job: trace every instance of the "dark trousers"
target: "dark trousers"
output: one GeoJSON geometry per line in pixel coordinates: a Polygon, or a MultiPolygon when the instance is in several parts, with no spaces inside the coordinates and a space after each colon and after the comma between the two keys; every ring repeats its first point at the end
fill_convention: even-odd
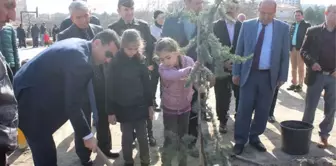
{"type": "Polygon", "coordinates": [[[156,96],[157,88],[160,76],[158,72],[158,70],[156,66],[155,69],[152,71],[151,71],[150,75],[151,73],[151,85],[152,89],[151,89],[153,94],[153,98],[154,102],[156,100],[156,96]]]}
{"type": "Polygon", "coordinates": [[[272,103],[271,108],[269,114],[270,118],[272,116],[274,116],[274,111],[276,104],[276,103],[278,96],[279,87],[277,87],[275,91],[272,103]]]}
{"type": "MultiPolygon", "coordinates": [[[[55,114],[57,117],[50,119],[49,115],[42,116],[34,116],[38,114],[43,114],[43,110],[38,105],[33,103],[37,100],[30,100],[31,94],[28,90],[23,90],[21,94],[17,98],[19,105],[19,127],[23,132],[26,138],[31,150],[35,166],[57,166],[57,157],[55,143],[52,134],[60,128],[68,119],[67,114],[55,114]],[[40,112],[34,112],[38,110],[40,112]]],[[[88,162],[90,159],[91,151],[84,146],[83,138],[79,136],[75,132],[75,146],[76,152],[78,156],[82,162],[88,162]]],[[[86,103],[83,107],[83,111],[87,121],[89,125],[91,120],[90,114],[89,103],[86,103]]]]}
{"type": "Polygon", "coordinates": [[[187,149],[188,145],[184,143],[183,142],[183,137],[187,135],[188,134],[189,122],[189,112],[187,112],[180,115],[168,114],[164,113],[163,115],[164,133],[164,148],[162,156],[162,160],[163,166],[171,166],[171,164],[172,160],[176,153],[172,153],[176,150],[180,151],[182,153],[179,153],[178,160],[179,166],[186,166],[187,164],[187,149]]]}
{"type": "Polygon", "coordinates": [[[189,144],[189,148],[193,148],[196,144],[198,135],[198,117],[197,113],[195,113],[191,111],[189,117],[189,125],[188,129],[189,127],[188,133],[189,135],[194,137],[194,140],[189,144]]]}
{"type": "Polygon", "coordinates": [[[38,44],[39,37],[37,36],[38,37],[33,37],[33,47],[38,47],[39,42],[38,44]]]}
{"type": "Polygon", "coordinates": [[[235,99],[236,99],[236,105],[235,107],[236,113],[238,108],[239,102],[239,86],[233,84],[231,75],[226,77],[218,78],[216,78],[216,83],[214,88],[215,92],[216,102],[216,112],[219,120],[221,124],[226,125],[227,122],[229,117],[228,113],[230,109],[231,98],[232,94],[232,90],[233,90],[235,99]]]}
{"type": "Polygon", "coordinates": [[[99,119],[96,127],[97,131],[97,133],[98,147],[105,153],[110,151],[112,147],[111,134],[109,126],[108,117],[107,112],[106,114],[105,110],[98,110],[98,115],[99,119]]]}
{"type": "Polygon", "coordinates": [[[6,153],[9,151],[8,148],[2,147],[0,147],[0,166],[7,166],[8,162],[7,164],[7,157],[6,153]]]}
{"type": "Polygon", "coordinates": [[[275,89],[272,88],[270,84],[270,71],[259,71],[251,70],[250,75],[247,80],[245,84],[240,87],[240,100],[237,114],[235,124],[234,138],[236,144],[245,144],[249,140],[251,143],[260,142],[259,135],[261,135],[265,130],[274,94],[275,89]],[[254,118],[252,124],[252,116],[254,109],[255,111],[254,118]]]}
{"type": "MultiPolygon", "coordinates": [[[[189,119],[189,124],[188,131],[189,135],[190,135],[194,137],[194,140],[190,143],[189,148],[193,148],[196,144],[198,135],[198,115],[197,110],[193,110],[190,112],[189,119]]],[[[197,89],[193,88],[194,92],[193,96],[192,97],[191,105],[197,104],[195,103],[198,102],[198,93],[197,89]]]]}
{"type": "Polygon", "coordinates": [[[19,38],[19,48],[24,47],[26,48],[26,38],[19,38]]]}
{"type": "Polygon", "coordinates": [[[139,121],[133,122],[129,122],[121,123],[122,139],[122,148],[123,156],[125,163],[130,165],[134,164],[134,161],[132,156],[133,154],[133,147],[132,145],[134,140],[133,138],[134,134],[134,130],[136,133],[135,135],[138,141],[139,145],[140,155],[140,159],[142,164],[149,164],[150,162],[149,149],[146,126],[146,120],[141,120],[139,121]]]}
{"type": "MultiPolygon", "coordinates": [[[[149,137],[153,137],[154,136],[153,133],[153,129],[152,120],[151,119],[147,119],[146,121],[147,135],[149,137]]],[[[133,140],[137,139],[136,138],[136,131],[134,131],[133,134],[133,140]]]]}

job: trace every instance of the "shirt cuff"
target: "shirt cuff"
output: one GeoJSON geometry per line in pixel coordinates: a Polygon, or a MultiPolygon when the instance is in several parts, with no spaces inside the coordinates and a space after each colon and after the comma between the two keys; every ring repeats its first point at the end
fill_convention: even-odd
{"type": "Polygon", "coordinates": [[[91,133],[90,134],[84,137],[83,138],[84,142],[85,141],[90,139],[95,136],[91,133]]]}

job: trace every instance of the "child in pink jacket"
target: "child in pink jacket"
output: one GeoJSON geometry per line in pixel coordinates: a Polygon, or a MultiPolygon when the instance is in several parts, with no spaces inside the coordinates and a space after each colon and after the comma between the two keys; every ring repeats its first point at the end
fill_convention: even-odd
{"type": "Polygon", "coordinates": [[[163,113],[163,119],[165,134],[164,146],[163,155],[162,159],[163,165],[171,165],[171,161],[174,156],[170,155],[168,151],[168,146],[173,145],[179,147],[179,165],[187,165],[186,161],[187,157],[187,152],[184,150],[188,147],[182,147],[187,145],[178,143],[181,142],[183,137],[188,134],[189,115],[191,110],[191,102],[193,94],[192,86],[188,87],[185,87],[186,82],[189,75],[195,64],[191,57],[181,55],[179,51],[179,47],[176,41],[170,38],[162,38],[157,42],[155,52],[159,56],[161,63],[159,66],[159,73],[161,78],[162,94],[161,100],[163,113]],[[174,138],[177,137],[178,139],[174,138]]]}

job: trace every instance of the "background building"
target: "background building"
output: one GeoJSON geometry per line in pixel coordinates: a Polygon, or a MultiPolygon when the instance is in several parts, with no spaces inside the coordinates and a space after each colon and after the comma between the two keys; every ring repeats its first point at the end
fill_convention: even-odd
{"type": "Polygon", "coordinates": [[[27,9],[27,5],[26,0],[17,0],[16,15],[16,19],[19,20],[20,20],[20,12],[22,11],[26,11],[27,9]]]}
{"type": "Polygon", "coordinates": [[[299,2],[302,0],[280,0],[281,5],[282,4],[285,4],[295,6],[300,6],[301,3],[299,2]]]}

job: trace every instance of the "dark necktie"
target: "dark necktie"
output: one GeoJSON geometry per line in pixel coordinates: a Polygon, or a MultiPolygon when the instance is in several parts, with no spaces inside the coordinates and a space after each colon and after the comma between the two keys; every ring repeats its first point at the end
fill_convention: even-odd
{"type": "Polygon", "coordinates": [[[262,29],[260,33],[259,34],[256,46],[255,45],[254,57],[253,55],[252,69],[256,69],[257,70],[259,69],[259,65],[260,59],[262,48],[263,43],[265,34],[265,28],[267,25],[262,24],[262,29]]]}

